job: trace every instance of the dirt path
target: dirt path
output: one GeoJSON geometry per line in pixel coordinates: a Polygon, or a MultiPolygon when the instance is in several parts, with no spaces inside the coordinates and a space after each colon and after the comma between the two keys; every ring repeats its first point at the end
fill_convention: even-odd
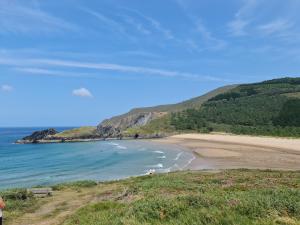
{"type": "Polygon", "coordinates": [[[53,196],[44,199],[40,199],[41,203],[41,207],[35,211],[31,213],[27,213],[11,222],[7,225],[58,225],[63,223],[67,217],[75,212],[81,207],[86,205],[89,203],[98,202],[110,197],[115,190],[115,188],[112,184],[108,187],[99,185],[93,188],[84,188],[79,190],[71,189],[60,191],[54,191],[53,196]]]}

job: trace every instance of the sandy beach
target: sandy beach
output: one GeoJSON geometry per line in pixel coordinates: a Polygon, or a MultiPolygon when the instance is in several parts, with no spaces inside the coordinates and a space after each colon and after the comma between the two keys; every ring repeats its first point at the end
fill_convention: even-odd
{"type": "Polygon", "coordinates": [[[225,134],[181,134],[153,141],[168,144],[174,144],[193,152],[197,156],[189,166],[188,169],[198,170],[201,169],[231,169],[238,168],[261,169],[300,170],[300,139],[296,139],[268,137],[260,137],[225,134]]]}

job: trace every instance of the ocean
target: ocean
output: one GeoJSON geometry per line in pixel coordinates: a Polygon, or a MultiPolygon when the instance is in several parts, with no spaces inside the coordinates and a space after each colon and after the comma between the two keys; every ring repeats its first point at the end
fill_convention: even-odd
{"type": "MultiPolygon", "coordinates": [[[[185,151],[179,147],[174,145],[164,145],[142,140],[124,140],[104,141],[81,143],[38,144],[25,144],[27,145],[13,144],[16,140],[28,135],[37,130],[41,130],[46,128],[0,128],[0,189],[23,188],[38,186],[40,185],[45,186],[59,183],[83,180],[109,181],[147,174],[148,171],[153,170],[160,173],[184,169],[194,158],[193,154],[185,151]]],[[[55,128],[60,131],[68,128],[55,128]]]]}

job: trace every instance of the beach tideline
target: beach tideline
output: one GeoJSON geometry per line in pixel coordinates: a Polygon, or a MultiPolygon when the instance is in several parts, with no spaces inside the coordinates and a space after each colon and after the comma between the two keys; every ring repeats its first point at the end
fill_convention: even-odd
{"type": "Polygon", "coordinates": [[[300,170],[300,139],[290,138],[264,137],[247,136],[227,134],[180,134],[163,139],[155,140],[156,142],[170,144],[175,144],[188,149],[198,156],[196,160],[190,165],[190,169],[201,169],[204,161],[207,164],[209,168],[216,169],[244,168],[267,169],[298,170],[300,170]]]}

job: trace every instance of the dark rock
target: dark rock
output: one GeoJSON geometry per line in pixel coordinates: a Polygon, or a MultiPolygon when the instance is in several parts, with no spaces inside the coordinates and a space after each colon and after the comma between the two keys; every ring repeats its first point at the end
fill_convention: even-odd
{"type": "Polygon", "coordinates": [[[43,131],[37,131],[33,133],[29,136],[24,137],[21,141],[34,143],[38,143],[39,139],[40,140],[46,139],[49,135],[54,135],[58,133],[55,129],[51,128],[52,129],[41,130],[43,131]]]}
{"type": "Polygon", "coordinates": [[[117,137],[122,137],[122,135],[120,129],[113,127],[115,126],[107,125],[99,125],[97,128],[97,133],[100,138],[104,138],[117,137]]]}

